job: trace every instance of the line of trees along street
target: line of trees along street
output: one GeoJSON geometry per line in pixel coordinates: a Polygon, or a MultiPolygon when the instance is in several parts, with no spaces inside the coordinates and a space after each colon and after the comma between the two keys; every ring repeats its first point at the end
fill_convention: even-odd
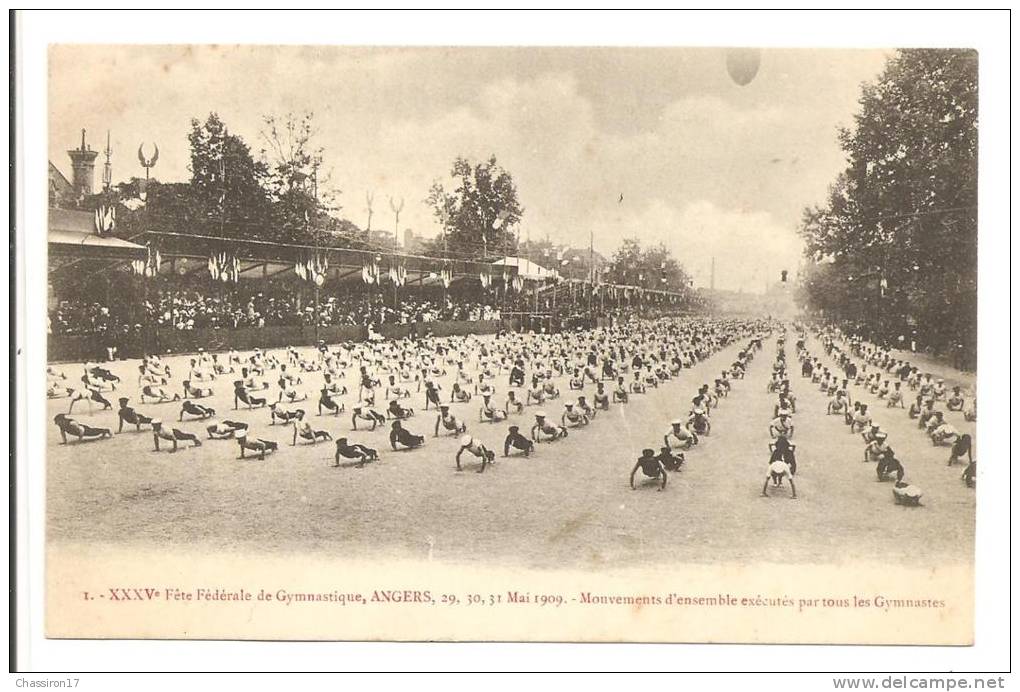
{"type": "Polygon", "coordinates": [[[853,127],[839,131],[838,140],[848,159],[846,168],[832,184],[825,204],[805,209],[800,231],[805,243],[806,265],[801,273],[800,298],[804,305],[827,318],[852,324],[868,338],[894,346],[907,346],[914,340],[920,348],[953,355],[960,365],[973,366],[976,352],[977,243],[978,53],[970,50],[912,49],[897,51],[875,82],[863,85],[853,127]]]}

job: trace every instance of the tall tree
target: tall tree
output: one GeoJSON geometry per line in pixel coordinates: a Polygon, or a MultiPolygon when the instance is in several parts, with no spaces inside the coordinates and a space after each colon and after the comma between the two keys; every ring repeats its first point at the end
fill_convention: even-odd
{"type": "Polygon", "coordinates": [[[814,308],[827,304],[833,317],[858,320],[875,339],[890,339],[916,329],[921,343],[941,349],[964,340],[973,349],[976,306],[977,232],[977,53],[967,50],[920,49],[898,51],[874,84],[863,85],[853,129],[842,129],[838,137],[849,164],[832,186],[826,206],[806,210],[801,230],[809,260],[831,264],[824,272],[828,280],[804,286],[806,298],[814,308]],[[844,304],[836,304],[821,290],[847,296],[844,304]]]}
{"type": "Polygon", "coordinates": [[[518,199],[516,186],[509,172],[498,165],[494,155],[487,160],[473,165],[465,157],[456,157],[450,175],[456,184],[452,191],[447,191],[439,180],[434,181],[426,199],[443,228],[445,236],[443,240],[451,255],[468,257],[497,256],[515,251],[516,240],[511,230],[521,219],[523,210],[518,199]]]}
{"type": "Polygon", "coordinates": [[[197,218],[191,220],[212,235],[220,235],[220,227],[224,237],[250,237],[265,225],[269,208],[269,200],[263,187],[266,171],[265,166],[254,160],[247,144],[237,135],[230,134],[224,122],[216,113],[210,113],[204,122],[193,118],[188,138],[191,149],[191,203],[195,210],[197,218]]]}
{"type": "Polygon", "coordinates": [[[322,236],[329,230],[331,214],[339,211],[339,191],[331,187],[329,174],[323,168],[323,147],[317,144],[313,113],[307,111],[299,114],[289,113],[283,116],[269,115],[263,118],[264,126],[259,135],[263,146],[261,157],[267,172],[265,182],[267,190],[273,201],[272,223],[280,235],[293,242],[310,242],[327,240],[322,236]]]}

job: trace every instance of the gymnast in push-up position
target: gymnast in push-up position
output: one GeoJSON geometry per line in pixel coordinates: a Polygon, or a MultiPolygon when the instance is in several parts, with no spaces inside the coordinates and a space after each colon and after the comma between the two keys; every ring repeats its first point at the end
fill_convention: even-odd
{"type": "Polygon", "coordinates": [[[656,457],[669,472],[680,472],[683,464],[685,463],[685,456],[683,452],[674,455],[669,447],[667,446],[661,448],[658,456],[656,457]]]}
{"type": "Polygon", "coordinates": [[[641,374],[638,370],[633,373],[633,379],[629,386],[629,392],[633,394],[644,394],[646,391],[646,386],[641,379],[641,374]]]}
{"type": "Polygon", "coordinates": [[[905,474],[904,468],[901,462],[896,458],[895,453],[892,449],[887,447],[880,457],[876,469],[877,477],[879,481],[885,481],[890,475],[895,474],[897,483],[902,481],[905,474]]]}
{"type": "Polygon", "coordinates": [[[692,411],[687,424],[690,429],[697,435],[709,436],[711,432],[711,424],[704,409],[697,407],[692,411]]]}
{"type": "Polygon", "coordinates": [[[265,455],[278,450],[278,444],[274,441],[265,440],[258,438],[250,441],[247,436],[247,430],[238,430],[235,434],[240,450],[240,458],[244,459],[246,451],[256,452],[259,460],[265,460],[265,455]]]}
{"type": "Polygon", "coordinates": [[[676,419],[671,422],[671,426],[664,436],[664,443],[667,449],[671,447],[671,438],[677,441],[680,447],[686,450],[698,443],[698,437],[682,420],[676,419]]]}
{"type": "Polygon", "coordinates": [[[271,420],[270,424],[274,425],[278,422],[285,425],[297,420],[305,414],[302,409],[289,410],[284,408],[275,402],[269,405],[271,420]]]}
{"type": "Polygon", "coordinates": [[[923,491],[918,487],[901,480],[895,483],[893,490],[894,502],[899,505],[917,507],[921,506],[920,501],[923,495],[923,491]]]}
{"type": "Polygon", "coordinates": [[[388,383],[384,393],[387,398],[394,398],[401,399],[410,397],[410,390],[407,388],[397,384],[395,375],[392,374],[388,376],[388,383]]]}
{"type": "Polygon", "coordinates": [[[769,463],[767,475],[761,493],[762,497],[768,497],[768,491],[770,480],[774,489],[782,485],[784,479],[788,479],[791,490],[791,499],[797,499],[796,490],[793,475],[793,471],[788,463],[782,459],[778,459],[769,463]]]}
{"type": "Polygon", "coordinates": [[[174,428],[167,430],[163,428],[162,421],[158,419],[154,419],[151,424],[152,426],[154,445],[154,451],[160,452],[160,440],[168,441],[172,444],[171,453],[178,451],[178,443],[185,441],[191,442],[194,447],[201,446],[201,442],[196,435],[174,428]]]}
{"type": "Polygon", "coordinates": [[[965,400],[961,393],[961,386],[954,386],[952,389],[952,393],[946,402],[946,406],[949,411],[963,411],[965,404],[965,400]]]}
{"type": "Polygon", "coordinates": [[[334,467],[340,466],[341,462],[341,457],[349,459],[353,459],[357,460],[356,467],[363,467],[366,462],[378,460],[379,456],[377,450],[357,443],[350,443],[346,437],[341,437],[336,440],[336,447],[334,467]]]}
{"type": "Polygon", "coordinates": [[[313,445],[320,441],[333,440],[332,436],[328,431],[322,430],[315,430],[304,418],[305,414],[303,410],[299,410],[296,417],[292,420],[293,430],[292,446],[296,446],[299,437],[303,440],[311,442],[313,445]]]}
{"type": "Polygon", "coordinates": [[[591,406],[583,395],[578,397],[577,404],[578,410],[582,412],[592,421],[597,416],[597,410],[591,406]]]}
{"type": "Polygon", "coordinates": [[[126,397],[121,397],[118,401],[120,407],[118,411],[119,424],[117,433],[122,433],[124,424],[135,425],[136,431],[140,431],[142,425],[148,425],[152,423],[152,418],[139,413],[134,409],[128,405],[129,399],[126,397]]]}
{"type": "Polygon", "coordinates": [[[62,444],[66,444],[69,435],[75,438],[80,442],[93,441],[114,436],[112,431],[107,428],[92,427],[81,423],[64,414],[57,414],[54,418],[54,422],[58,428],[62,439],[62,444]]]}
{"type": "Polygon", "coordinates": [[[384,414],[371,407],[367,402],[359,402],[352,410],[352,429],[357,431],[357,421],[362,420],[371,422],[371,426],[370,430],[374,431],[376,427],[385,424],[386,418],[384,414]]]}
{"type": "Polygon", "coordinates": [[[660,482],[659,492],[666,487],[668,475],[666,468],[660,459],[651,448],[646,448],[642,452],[631,472],[629,482],[632,490],[636,489],[634,479],[639,468],[646,477],[660,482]]]}
{"type": "Polygon", "coordinates": [[[447,432],[454,434],[461,434],[467,432],[467,427],[465,423],[450,413],[450,407],[446,404],[442,404],[435,423],[434,436],[438,438],[441,426],[447,432]]]}
{"type": "Polygon", "coordinates": [[[102,396],[101,392],[97,389],[89,388],[78,389],[66,388],[70,402],[68,408],[68,415],[72,413],[74,405],[79,401],[85,401],[88,405],[90,414],[92,410],[92,402],[96,402],[103,405],[103,410],[107,410],[112,408],[112,404],[102,396]]]}
{"type": "Polygon", "coordinates": [[[616,386],[612,392],[612,402],[615,403],[619,402],[625,404],[629,402],[629,393],[622,376],[617,378],[616,386]]]}
{"type": "Polygon", "coordinates": [[[200,419],[205,419],[213,417],[216,413],[215,409],[187,400],[182,403],[182,408],[179,417],[179,421],[183,421],[185,415],[196,417],[200,419]]]}
{"type": "Polygon", "coordinates": [[[483,401],[479,411],[479,421],[499,422],[504,420],[508,417],[506,410],[496,408],[492,405],[490,393],[483,395],[483,401]]]}
{"type": "Polygon", "coordinates": [[[533,382],[531,388],[527,391],[526,400],[527,405],[540,404],[544,403],[546,396],[544,391],[540,384],[538,383],[537,378],[533,378],[533,382]]]}
{"type": "Polygon", "coordinates": [[[425,437],[420,435],[415,435],[403,427],[401,420],[396,420],[392,422],[389,438],[391,446],[395,451],[398,449],[398,444],[406,448],[416,448],[425,444],[425,437]]]}
{"type": "Polygon", "coordinates": [[[387,409],[387,413],[395,419],[403,420],[414,416],[414,410],[410,407],[404,407],[400,405],[398,399],[394,399],[389,402],[387,409]]]}
{"type": "Polygon", "coordinates": [[[256,397],[249,392],[246,388],[243,380],[238,380],[234,382],[234,410],[238,409],[238,402],[246,404],[249,409],[264,406],[268,403],[265,397],[256,397]]]}
{"type": "Polygon", "coordinates": [[[323,416],[323,408],[330,412],[335,416],[344,411],[344,406],[342,402],[337,402],[333,397],[334,391],[330,389],[327,382],[320,391],[320,396],[317,402],[318,414],[323,416]]]}
{"type": "Polygon", "coordinates": [[[962,460],[965,456],[970,464],[974,464],[972,453],[972,438],[970,434],[962,434],[952,444],[947,466],[952,466],[958,460],[962,460]]]}
{"type": "Polygon", "coordinates": [[[877,426],[873,426],[874,430],[865,448],[863,462],[879,462],[889,449],[886,441],[888,436],[885,432],[878,429],[877,426]]]}
{"type": "Polygon", "coordinates": [[[139,395],[139,399],[144,403],[148,403],[155,404],[173,401],[178,401],[182,398],[179,393],[175,393],[171,396],[169,392],[164,388],[162,384],[148,384],[143,386],[139,395]]]}
{"type": "Polygon", "coordinates": [[[543,411],[539,411],[535,413],[535,423],[531,430],[531,437],[533,441],[537,442],[541,441],[540,434],[544,434],[549,441],[553,441],[568,436],[568,432],[565,426],[556,426],[547,421],[547,414],[543,411]]]}
{"type": "Polygon", "coordinates": [[[482,474],[488,464],[494,463],[495,457],[495,453],[487,448],[480,442],[476,440],[470,435],[464,435],[460,440],[460,447],[455,457],[456,467],[458,471],[462,471],[461,460],[461,456],[465,451],[482,460],[481,466],[477,472],[482,474]]]}
{"type": "Polygon", "coordinates": [[[887,400],[887,408],[897,407],[904,408],[904,400],[902,388],[902,383],[896,380],[893,384],[893,388],[889,393],[887,400]]]}
{"type": "Polygon", "coordinates": [[[575,427],[582,427],[588,425],[590,420],[585,412],[579,410],[575,410],[573,402],[565,402],[564,407],[565,409],[561,417],[562,428],[566,429],[568,425],[575,427]]]}
{"type": "Polygon", "coordinates": [[[430,380],[425,380],[425,393],[426,397],[425,406],[425,410],[429,409],[430,404],[438,408],[442,406],[440,395],[440,386],[430,380]]]}
{"type": "Polygon", "coordinates": [[[183,394],[184,398],[204,398],[211,397],[214,391],[210,388],[192,387],[190,379],[183,382],[183,394]]]}
{"type": "Polygon", "coordinates": [[[514,390],[510,390],[507,394],[505,409],[508,413],[512,412],[516,414],[522,413],[524,408],[524,403],[517,398],[514,390]]]}
{"type": "Polygon", "coordinates": [[[518,426],[510,426],[504,442],[504,452],[503,456],[505,457],[510,455],[511,450],[521,450],[526,458],[535,450],[535,443],[520,433],[518,426]]]}
{"type": "Polygon", "coordinates": [[[279,390],[278,397],[278,402],[287,402],[292,403],[307,400],[308,396],[306,392],[299,391],[292,386],[292,381],[281,375],[278,381],[279,390]]]}
{"type": "Polygon", "coordinates": [[[100,380],[104,383],[110,383],[112,389],[116,390],[116,384],[120,382],[121,378],[112,373],[110,370],[97,366],[90,366],[86,363],[85,370],[85,374],[90,378],[100,380]]]}
{"type": "Polygon", "coordinates": [[[770,452],[769,465],[776,461],[781,461],[788,464],[791,478],[796,474],[797,466],[795,453],[796,445],[792,444],[786,437],[779,437],[774,442],[770,442],[768,446],[770,452]]]}
{"type": "Polygon", "coordinates": [[[248,428],[247,423],[229,420],[224,420],[218,423],[214,423],[206,427],[207,432],[210,439],[234,439],[237,432],[240,431],[247,432],[248,428]]]}
{"type": "Polygon", "coordinates": [[[465,403],[470,401],[472,397],[471,393],[465,389],[461,388],[459,383],[456,382],[452,385],[450,401],[453,402],[465,403]]]}

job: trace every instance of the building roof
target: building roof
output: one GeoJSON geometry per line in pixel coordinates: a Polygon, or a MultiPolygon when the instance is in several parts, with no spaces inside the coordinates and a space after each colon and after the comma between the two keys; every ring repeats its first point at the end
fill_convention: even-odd
{"type": "Polygon", "coordinates": [[[147,251],[145,247],[120,238],[109,236],[99,236],[95,231],[93,214],[84,211],[50,208],[49,215],[47,236],[50,254],[95,259],[129,260],[146,257],[147,251]]]}
{"type": "Polygon", "coordinates": [[[48,163],[48,185],[49,203],[51,207],[56,206],[72,206],[75,201],[75,197],[73,185],[61,171],[50,160],[48,163]]]}
{"type": "Polygon", "coordinates": [[[62,172],[50,161],[48,163],[48,173],[51,181],[56,185],[61,188],[68,190],[72,190],[72,184],[62,172]]]}
{"type": "Polygon", "coordinates": [[[505,257],[492,262],[492,265],[516,267],[518,270],[518,275],[525,279],[536,280],[558,279],[560,275],[556,270],[546,268],[525,258],[515,257],[505,257]]]}

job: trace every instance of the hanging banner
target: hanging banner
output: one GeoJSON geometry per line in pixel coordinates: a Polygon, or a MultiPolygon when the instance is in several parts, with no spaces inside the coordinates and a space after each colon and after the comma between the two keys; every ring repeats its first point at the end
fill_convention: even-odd
{"type": "Polygon", "coordinates": [[[295,274],[303,280],[314,283],[320,287],[324,284],[329,265],[328,259],[325,254],[317,251],[316,253],[307,255],[304,259],[300,259],[295,262],[295,274]]]}
{"type": "Polygon", "coordinates": [[[104,205],[97,208],[94,215],[94,227],[96,234],[102,237],[113,233],[115,226],[115,207],[111,205],[104,205]]]}
{"type": "Polygon", "coordinates": [[[239,279],[240,269],[240,260],[235,256],[226,252],[215,253],[209,257],[208,266],[211,278],[215,281],[230,282],[236,283],[239,279]]]}
{"type": "Polygon", "coordinates": [[[398,288],[402,286],[406,283],[407,271],[405,266],[401,264],[402,265],[391,264],[388,271],[389,280],[398,288]]]}
{"type": "Polygon", "coordinates": [[[379,265],[376,263],[366,263],[363,266],[362,274],[363,280],[365,283],[370,285],[379,283],[381,278],[379,265]]]}
{"type": "Polygon", "coordinates": [[[159,272],[161,264],[161,255],[158,249],[154,251],[151,247],[146,247],[147,255],[146,260],[136,260],[132,262],[132,269],[135,274],[150,278],[156,276],[159,272]]]}

